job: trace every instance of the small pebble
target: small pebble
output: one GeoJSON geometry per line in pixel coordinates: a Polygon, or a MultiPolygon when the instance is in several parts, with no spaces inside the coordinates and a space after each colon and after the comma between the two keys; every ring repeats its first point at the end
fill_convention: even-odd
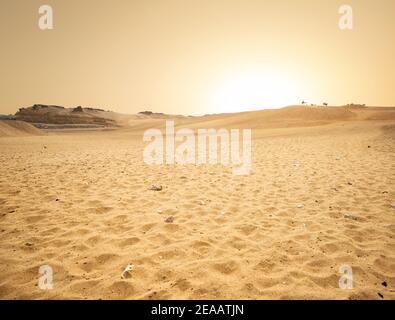
{"type": "Polygon", "coordinates": [[[122,273],[121,278],[123,279],[127,279],[131,277],[131,271],[133,271],[134,267],[134,265],[133,264],[129,264],[124,270],[122,273]]]}
{"type": "Polygon", "coordinates": [[[173,223],[174,221],[174,217],[171,216],[169,217],[164,221],[167,223],[173,223]]]}
{"type": "Polygon", "coordinates": [[[301,209],[305,207],[304,206],[303,204],[299,204],[298,203],[297,208],[301,209]]]}
{"type": "Polygon", "coordinates": [[[380,293],[378,293],[379,297],[384,298],[384,296],[380,293]]]}
{"type": "Polygon", "coordinates": [[[152,185],[150,189],[150,190],[155,191],[162,191],[163,187],[160,185],[152,185]]]}
{"type": "Polygon", "coordinates": [[[353,220],[357,220],[357,217],[351,214],[346,214],[345,213],[344,218],[353,220]]]}
{"type": "Polygon", "coordinates": [[[383,284],[382,285],[385,287],[387,287],[387,282],[385,281],[381,283],[383,284]]]}

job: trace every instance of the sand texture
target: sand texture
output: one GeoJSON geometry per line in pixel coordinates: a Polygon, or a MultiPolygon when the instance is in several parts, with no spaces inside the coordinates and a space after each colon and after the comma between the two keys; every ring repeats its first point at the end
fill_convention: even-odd
{"type": "Polygon", "coordinates": [[[253,169],[249,176],[233,176],[229,167],[218,165],[148,165],[144,163],[142,133],[147,128],[164,126],[164,119],[132,119],[127,127],[105,132],[46,133],[39,135],[4,134],[0,141],[0,299],[331,299],[395,299],[395,208],[390,207],[395,201],[395,110],[347,110],[309,111],[305,107],[285,110],[179,119],[179,124],[192,128],[253,128],[253,169]],[[54,289],[46,291],[38,288],[39,268],[47,264],[54,269],[54,289]],[[339,289],[339,266],[350,265],[353,271],[353,289],[339,289]],[[127,277],[121,278],[122,272],[129,263],[135,266],[127,277]],[[161,191],[149,190],[154,183],[164,187],[161,191]]]}

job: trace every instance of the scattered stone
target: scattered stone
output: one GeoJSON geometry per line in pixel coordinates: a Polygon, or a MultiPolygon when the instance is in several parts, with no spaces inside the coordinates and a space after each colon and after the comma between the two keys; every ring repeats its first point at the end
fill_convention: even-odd
{"type": "Polygon", "coordinates": [[[384,296],[380,293],[378,293],[379,297],[381,297],[383,300],[384,296]]]}
{"type": "Polygon", "coordinates": [[[381,283],[383,284],[382,285],[385,287],[387,287],[387,282],[385,281],[381,283]]]}
{"type": "Polygon", "coordinates": [[[134,265],[133,264],[129,264],[124,270],[122,273],[121,277],[122,279],[126,279],[131,277],[131,272],[134,268],[134,265]]]}
{"type": "Polygon", "coordinates": [[[388,191],[383,191],[382,194],[388,194],[388,191]]]}
{"type": "Polygon", "coordinates": [[[304,206],[303,204],[299,204],[298,203],[297,208],[301,209],[305,207],[304,206]]]}
{"type": "Polygon", "coordinates": [[[370,144],[368,147],[369,148],[371,148],[370,144]]]}
{"type": "Polygon", "coordinates": [[[57,202],[61,200],[57,198],[55,201],[57,202]]]}
{"type": "Polygon", "coordinates": [[[391,208],[395,209],[395,203],[391,203],[390,206],[391,208]]]}
{"type": "Polygon", "coordinates": [[[200,200],[199,203],[201,205],[205,205],[205,202],[202,200],[200,200]]]}
{"type": "Polygon", "coordinates": [[[385,224],[384,226],[385,228],[389,228],[393,225],[389,224],[385,224]]]}
{"type": "Polygon", "coordinates": [[[359,219],[355,216],[351,214],[346,214],[345,213],[344,218],[352,220],[356,220],[359,219]]]}
{"type": "Polygon", "coordinates": [[[155,191],[162,191],[163,187],[160,185],[152,185],[150,189],[150,190],[155,191]]]}
{"type": "Polygon", "coordinates": [[[353,184],[354,183],[348,182],[348,185],[352,186],[353,184]]]}
{"type": "Polygon", "coordinates": [[[173,223],[174,222],[174,218],[175,217],[171,216],[169,217],[164,221],[167,223],[173,223]]]}
{"type": "Polygon", "coordinates": [[[26,246],[30,247],[33,246],[33,243],[29,242],[25,243],[25,247],[26,246]]]}
{"type": "Polygon", "coordinates": [[[158,214],[162,214],[163,211],[161,210],[157,210],[158,214]]]}

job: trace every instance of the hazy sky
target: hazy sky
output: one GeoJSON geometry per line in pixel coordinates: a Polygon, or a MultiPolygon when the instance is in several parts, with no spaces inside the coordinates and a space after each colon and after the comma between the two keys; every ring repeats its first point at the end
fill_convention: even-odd
{"type": "Polygon", "coordinates": [[[1,41],[0,60],[0,113],[14,113],[20,107],[41,103],[68,106],[94,106],[126,113],[134,113],[144,110],[182,114],[200,114],[260,109],[300,103],[303,99],[313,103],[327,102],[336,105],[354,102],[372,105],[395,105],[395,0],[119,0],[0,0],[0,37],[1,41]],[[54,30],[41,31],[38,26],[38,8],[44,4],[52,5],[54,12],[54,30]],[[343,3],[353,7],[354,30],[340,30],[338,26],[340,15],[337,11],[343,3]]]}

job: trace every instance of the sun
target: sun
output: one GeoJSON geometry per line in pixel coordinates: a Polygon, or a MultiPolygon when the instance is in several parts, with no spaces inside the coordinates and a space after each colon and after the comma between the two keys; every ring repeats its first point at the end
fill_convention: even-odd
{"type": "Polygon", "coordinates": [[[225,113],[281,107],[288,105],[295,104],[299,101],[300,89],[300,84],[288,75],[280,72],[267,72],[252,72],[229,75],[223,80],[214,94],[214,107],[217,113],[225,113]]]}

